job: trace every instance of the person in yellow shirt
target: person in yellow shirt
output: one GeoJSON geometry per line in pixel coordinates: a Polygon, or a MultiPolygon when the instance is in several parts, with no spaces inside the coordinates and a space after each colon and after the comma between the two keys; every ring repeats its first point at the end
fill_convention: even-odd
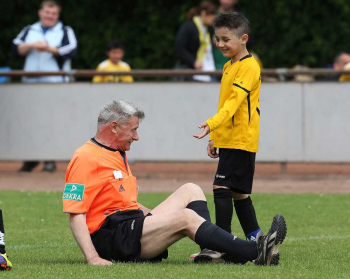
{"type": "MultiPolygon", "coordinates": [[[[230,60],[224,65],[219,98],[218,113],[198,127],[204,129],[202,133],[193,136],[200,139],[210,133],[209,143],[207,149],[208,155],[212,158],[219,158],[218,166],[213,185],[214,199],[216,215],[216,225],[231,233],[231,223],[233,212],[233,200],[236,213],[247,239],[254,240],[263,234],[258,224],[254,208],[250,197],[255,167],[255,157],[258,150],[260,111],[259,100],[261,80],[261,70],[256,60],[248,51],[246,47],[249,36],[249,21],[242,15],[236,12],[220,14],[214,19],[216,46],[230,60]],[[216,152],[219,147],[219,154],[216,152]]],[[[204,249],[196,257],[197,261],[210,261],[220,257],[220,253],[204,249]]],[[[246,262],[238,258],[233,262],[242,264],[246,262]]],[[[278,217],[273,223],[278,224],[278,217]]]]}
{"type": "MultiPolygon", "coordinates": [[[[120,40],[115,39],[108,43],[106,47],[106,53],[109,59],[106,60],[100,63],[97,68],[97,71],[109,72],[118,71],[130,71],[131,69],[127,63],[122,60],[124,56],[124,49],[123,45],[120,40]]],[[[93,83],[112,82],[133,82],[133,76],[122,76],[108,75],[106,76],[93,76],[93,83]]]]}
{"type": "MultiPolygon", "coordinates": [[[[350,80],[350,75],[348,74],[344,74],[340,76],[339,81],[342,82],[349,82],[350,80]]],[[[344,70],[350,70],[350,63],[349,63],[345,65],[344,70]]]]}

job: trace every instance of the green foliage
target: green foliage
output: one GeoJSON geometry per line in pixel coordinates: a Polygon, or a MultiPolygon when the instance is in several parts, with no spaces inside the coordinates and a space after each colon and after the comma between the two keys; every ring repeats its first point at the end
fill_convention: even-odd
{"type": "MultiPolygon", "coordinates": [[[[350,271],[348,260],[350,256],[349,252],[350,238],[348,228],[350,224],[350,202],[349,195],[285,194],[254,194],[253,199],[260,226],[266,232],[271,223],[273,215],[279,212],[285,216],[288,227],[287,237],[280,250],[281,258],[279,267],[257,267],[250,263],[243,266],[212,264],[195,265],[189,257],[191,253],[198,252],[198,246],[187,238],[176,243],[169,248],[169,259],[165,260],[160,264],[127,264],[117,263],[112,266],[96,267],[87,265],[82,253],[76,243],[69,228],[68,216],[62,213],[62,193],[54,192],[1,191],[0,206],[3,211],[7,252],[13,265],[13,270],[9,272],[1,272],[1,278],[132,278],[348,278],[350,271]]],[[[139,193],[139,201],[147,207],[153,208],[166,198],[168,194],[148,193],[139,193]]],[[[239,238],[244,236],[236,217],[233,217],[232,230],[239,238]]],[[[214,216],[214,205],[212,195],[207,195],[208,205],[212,216],[214,216]]]]}
{"type": "Polygon", "coordinates": [[[326,0],[322,1],[312,0],[307,1],[301,0],[270,1],[266,0],[264,1],[240,1],[241,9],[250,19],[255,38],[254,50],[258,53],[266,68],[279,67],[292,67],[297,64],[301,64],[311,67],[322,67],[332,63],[334,58],[339,52],[344,51],[350,52],[350,44],[348,39],[350,36],[350,24],[348,24],[348,19],[350,15],[350,8],[348,0],[326,0]]]}
{"type": "MultiPolygon", "coordinates": [[[[132,1],[60,0],[63,10],[61,18],[64,24],[71,26],[75,31],[79,45],[78,54],[73,62],[73,68],[82,69],[93,69],[106,58],[104,49],[107,42],[114,38],[120,38],[126,45],[126,55],[124,60],[130,64],[133,69],[141,69],[173,68],[176,60],[173,48],[177,30],[186,17],[187,11],[201,1],[197,0],[177,1],[147,0],[132,1]]],[[[297,64],[301,64],[313,67],[322,67],[332,62],[336,54],[341,51],[350,51],[350,25],[348,20],[350,16],[350,7],[347,0],[331,0],[317,1],[287,0],[275,1],[263,0],[259,1],[247,0],[239,2],[238,9],[248,16],[251,22],[255,39],[254,51],[258,53],[266,68],[279,67],[291,67],[297,64]]],[[[38,21],[37,12],[40,1],[11,0],[0,2],[0,10],[5,11],[0,18],[1,33],[0,48],[0,65],[18,69],[22,68],[23,60],[11,55],[11,43],[23,27],[38,21]]]]}

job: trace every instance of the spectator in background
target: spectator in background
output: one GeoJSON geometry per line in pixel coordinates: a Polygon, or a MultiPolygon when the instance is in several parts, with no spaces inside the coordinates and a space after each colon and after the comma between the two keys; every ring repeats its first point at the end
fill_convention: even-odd
{"type": "MultiPolygon", "coordinates": [[[[127,63],[122,60],[124,56],[124,48],[122,42],[116,39],[108,43],[106,47],[106,53],[109,59],[106,60],[100,63],[97,68],[97,71],[107,72],[120,71],[130,71],[131,69],[127,63]]],[[[110,75],[106,76],[93,76],[93,82],[97,83],[104,82],[133,82],[133,76],[117,76],[110,75]]]]}
{"type": "MultiPolygon", "coordinates": [[[[177,34],[175,44],[175,51],[179,60],[177,68],[184,69],[193,69],[207,71],[211,71],[215,70],[215,64],[214,64],[212,39],[214,35],[214,30],[212,26],[214,18],[217,13],[217,6],[213,3],[209,1],[202,1],[199,6],[190,10],[187,16],[187,21],[180,28],[177,34]]],[[[209,76],[202,75],[200,76],[194,76],[187,80],[195,80],[208,82],[213,79],[209,76]]]]}
{"type": "MultiPolygon", "coordinates": [[[[25,57],[24,71],[50,71],[71,70],[71,59],[76,55],[77,49],[77,41],[73,29],[59,21],[61,7],[56,1],[50,0],[46,0],[41,3],[40,9],[38,13],[40,21],[25,27],[13,41],[12,47],[15,54],[19,56],[25,57]]],[[[68,77],[56,76],[44,76],[40,77],[23,77],[23,82],[27,82],[36,83],[40,82],[57,83],[68,81],[68,77]]]]}
{"type": "MultiPolygon", "coordinates": [[[[39,21],[22,29],[18,36],[13,40],[12,47],[14,54],[25,58],[24,71],[50,71],[71,70],[71,59],[76,55],[77,49],[77,41],[74,32],[72,28],[64,25],[59,19],[61,7],[56,1],[50,0],[46,0],[41,3],[38,13],[39,17],[39,21]]],[[[28,83],[60,83],[68,81],[68,77],[56,76],[42,76],[38,77],[23,77],[22,81],[28,83]]],[[[38,161],[26,161],[20,170],[30,172],[40,163],[38,161]]],[[[46,161],[44,165],[44,171],[52,172],[56,170],[55,162],[51,161],[46,161]]]]}
{"type": "MultiPolygon", "coordinates": [[[[298,82],[314,82],[315,80],[314,76],[310,75],[300,74],[294,76],[293,81],[298,82]]],[[[292,68],[295,70],[306,70],[310,69],[309,67],[301,65],[296,65],[292,68]]]]}
{"type": "MultiPolygon", "coordinates": [[[[350,54],[343,52],[339,54],[338,54],[335,59],[333,65],[333,67],[334,69],[343,70],[343,69],[350,70],[350,54]]],[[[338,75],[336,78],[336,79],[342,82],[346,81],[350,81],[350,75],[349,75],[344,74],[339,77],[338,75]]]]}
{"type": "MultiPolygon", "coordinates": [[[[238,1],[238,0],[220,0],[220,4],[218,9],[218,13],[224,13],[237,12],[242,13],[234,7],[237,5],[238,1]]],[[[214,57],[215,65],[216,69],[223,69],[224,64],[228,61],[229,61],[229,59],[225,57],[219,49],[215,47],[213,53],[214,53],[214,57]]],[[[247,44],[247,48],[254,58],[255,58],[259,65],[262,70],[263,66],[261,59],[259,57],[255,52],[251,51],[251,47],[252,47],[254,43],[254,39],[252,35],[252,31],[249,35],[249,40],[247,44]]]]}
{"type": "MultiPolygon", "coordinates": [[[[228,13],[233,12],[235,11],[234,6],[237,4],[238,0],[220,0],[220,4],[218,9],[218,13],[228,13]]],[[[214,57],[215,65],[216,69],[223,69],[224,64],[228,61],[229,61],[229,58],[225,57],[219,49],[215,47],[213,53],[214,53],[214,57]]]]}
{"type": "Polygon", "coordinates": [[[345,65],[349,63],[350,63],[350,54],[349,54],[345,52],[341,52],[336,56],[334,60],[333,67],[335,69],[344,69],[345,65]]]}

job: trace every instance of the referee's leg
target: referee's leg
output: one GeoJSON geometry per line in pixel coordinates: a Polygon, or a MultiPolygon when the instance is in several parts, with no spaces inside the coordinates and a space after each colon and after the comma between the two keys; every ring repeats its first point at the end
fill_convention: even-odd
{"type": "Polygon", "coordinates": [[[187,236],[202,247],[207,247],[208,249],[225,253],[230,256],[234,255],[251,261],[256,259],[258,253],[256,241],[247,241],[240,239],[225,231],[201,217],[193,210],[186,208],[172,213],[155,215],[146,218],[144,222],[143,231],[141,241],[141,259],[151,259],[157,256],[163,252],[171,245],[183,237],[187,236]]]}

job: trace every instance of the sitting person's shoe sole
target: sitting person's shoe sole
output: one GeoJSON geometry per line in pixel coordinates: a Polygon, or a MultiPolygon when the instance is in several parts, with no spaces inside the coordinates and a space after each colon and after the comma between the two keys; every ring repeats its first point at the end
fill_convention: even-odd
{"type": "Polygon", "coordinates": [[[237,256],[228,256],[227,254],[207,249],[203,249],[194,259],[194,263],[226,263],[242,265],[249,261],[245,259],[237,256]]]}
{"type": "Polygon", "coordinates": [[[225,254],[219,252],[207,249],[203,249],[194,259],[194,263],[223,263],[226,261],[223,259],[223,255],[225,254]]]}

